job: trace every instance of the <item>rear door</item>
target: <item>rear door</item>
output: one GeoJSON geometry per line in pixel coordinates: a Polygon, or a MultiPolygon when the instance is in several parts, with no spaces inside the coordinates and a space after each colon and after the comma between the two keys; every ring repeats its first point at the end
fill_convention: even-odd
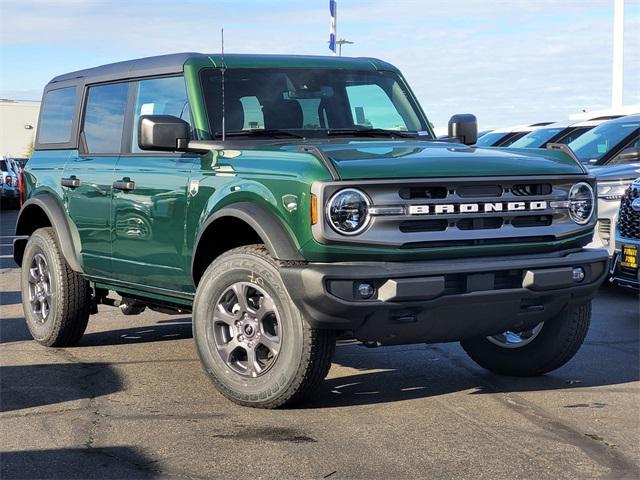
{"type": "Polygon", "coordinates": [[[81,125],[80,143],[79,150],[73,153],[65,165],[62,182],[68,212],[78,234],[83,267],[86,274],[101,277],[110,277],[112,271],[111,252],[111,218],[112,186],[116,164],[122,149],[122,141],[125,113],[129,84],[124,82],[89,86],[86,93],[83,119],[81,125]]]}
{"type": "Polygon", "coordinates": [[[118,160],[115,178],[124,187],[114,189],[113,218],[113,265],[115,278],[125,282],[178,291],[192,291],[189,261],[185,255],[184,240],[185,217],[188,198],[189,175],[198,156],[176,153],[142,151],[138,146],[137,129],[140,114],[163,114],[176,116],[190,122],[190,110],[183,76],[144,79],[133,82],[125,130],[125,151],[118,160]]]}

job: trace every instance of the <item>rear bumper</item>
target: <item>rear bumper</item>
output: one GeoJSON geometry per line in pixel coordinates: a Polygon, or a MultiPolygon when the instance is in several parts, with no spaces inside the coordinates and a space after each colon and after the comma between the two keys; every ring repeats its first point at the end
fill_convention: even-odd
{"type": "Polygon", "coordinates": [[[281,274],[291,297],[308,321],[315,327],[351,330],[359,340],[382,344],[433,343],[460,340],[530,326],[556,316],[568,303],[589,301],[608,273],[608,254],[606,250],[579,249],[551,254],[412,262],[375,262],[315,263],[281,267],[281,274]],[[370,299],[361,299],[357,287],[363,281],[375,287],[375,294],[370,299]],[[586,275],[580,283],[573,280],[573,267],[582,267],[586,275]]]}

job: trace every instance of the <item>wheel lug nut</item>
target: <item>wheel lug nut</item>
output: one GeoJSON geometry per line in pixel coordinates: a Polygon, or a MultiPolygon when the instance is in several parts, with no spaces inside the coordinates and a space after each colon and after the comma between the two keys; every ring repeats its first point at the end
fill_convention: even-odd
{"type": "Polygon", "coordinates": [[[239,335],[238,338],[239,341],[244,341],[244,337],[243,335],[239,335]]]}

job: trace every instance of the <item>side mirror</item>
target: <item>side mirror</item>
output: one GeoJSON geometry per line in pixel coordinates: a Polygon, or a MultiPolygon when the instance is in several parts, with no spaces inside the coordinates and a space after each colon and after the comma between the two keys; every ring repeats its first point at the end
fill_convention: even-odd
{"type": "Polygon", "coordinates": [[[138,130],[138,140],[139,148],[143,150],[182,151],[186,151],[190,138],[190,125],[185,121],[177,117],[169,115],[143,115],[139,117],[138,130]]]}
{"type": "Polygon", "coordinates": [[[476,143],[477,139],[477,120],[475,116],[471,114],[456,114],[451,117],[448,123],[448,137],[457,138],[462,143],[468,145],[472,145],[476,143]]]}
{"type": "Polygon", "coordinates": [[[640,160],[640,148],[636,147],[630,147],[625,149],[618,155],[617,160],[620,162],[629,162],[636,161],[640,160]]]}

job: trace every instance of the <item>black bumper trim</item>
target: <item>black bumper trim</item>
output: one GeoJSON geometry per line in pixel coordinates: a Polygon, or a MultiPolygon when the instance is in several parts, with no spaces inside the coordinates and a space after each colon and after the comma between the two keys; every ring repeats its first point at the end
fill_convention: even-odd
{"type": "Polygon", "coordinates": [[[313,263],[281,267],[281,274],[291,297],[311,325],[318,328],[350,330],[361,340],[390,344],[455,341],[476,336],[487,335],[548,320],[559,313],[569,302],[588,302],[608,274],[608,252],[602,249],[579,249],[553,254],[474,258],[444,261],[313,263]],[[377,286],[376,295],[367,300],[355,300],[357,292],[348,285],[365,280],[377,286]],[[516,273],[516,284],[502,283],[492,280],[500,272],[516,273]],[[583,282],[573,282],[571,270],[578,265],[586,271],[583,282]]]}

